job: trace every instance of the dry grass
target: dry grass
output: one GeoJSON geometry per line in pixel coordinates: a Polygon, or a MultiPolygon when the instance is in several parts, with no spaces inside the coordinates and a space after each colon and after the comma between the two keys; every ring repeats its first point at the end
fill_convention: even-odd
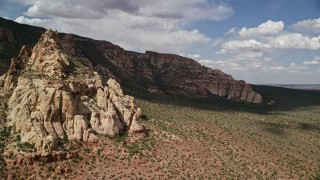
{"type": "Polygon", "coordinates": [[[200,109],[189,106],[156,103],[139,99],[139,105],[143,110],[145,117],[143,123],[150,128],[149,135],[139,142],[131,142],[132,138],[126,135],[113,139],[102,137],[98,144],[85,144],[73,142],[71,148],[80,149],[77,156],[70,160],[43,165],[39,164],[28,167],[8,166],[6,171],[14,174],[16,178],[28,179],[41,178],[92,179],[210,179],[223,178],[258,179],[262,178],[273,179],[303,179],[319,177],[320,157],[319,126],[320,106],[315,106],[298,109],[291,111],[272,112],[266,114],[238,111],[217,111],[213,105],[212,108],[200,109]],[[66,173],[58,174],[53,171],[57,166],[66,167],[66,173]]]}

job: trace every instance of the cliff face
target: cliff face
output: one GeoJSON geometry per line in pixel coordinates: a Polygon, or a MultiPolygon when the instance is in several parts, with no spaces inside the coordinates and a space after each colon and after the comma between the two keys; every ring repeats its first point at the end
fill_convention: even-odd
{"type": "Polygon", "coordinates": [[[216,95],[221,97],[225,97],[229,99],[236,99],[252,103],[260,103],[264,101],[260,94],[253,91],[250,85],[245,83],[245,81],[238,81],[232,78],[232,76],[226,74],[219,70],[216,70],[209,68],[203,66],[194,60],[176,55],[168,54],[164,54],[148,51],[143,54],[129,52],[124,50],[118,46],[105,42],[100,42],[99,47],[101,50],[104,57],[121,70],[124,74],[135,77],[139,77],[150,83],[149,92],[154,93],[158,93],[162,86],[176,86],[181,88],[187,92],[205,97],[212,95],[216,95]]]}
{"type": "Polygon", "coordinates": [[[147,53],[141,56],[151,63],[155,69],[156,73],[160,73],[164,80],[165,80],[172,84],[176,84],[182,88],[190,92],[206,97],[210,95],[217,95],[221,97],[226,97],[229,99],[238,99],[252,103],[261,103],[262,99],[261,95],[253,91],[250,85],[246,84],[245,81],[238,81],[234,79],[229,75],[226,74],[219,70],[215,70],[202,66],[194,60],[175,55],[170,55],[162,54],[151,52],[145,52],[147,53]]]}
{"type": "Polygon", "coordinates": [[[63,139],[76,140],[94,142],[98,141],[97,133],[111,136],[115,136],[128,129],[130,134],[140,133],[144,131],[144,127],[140,124],[139,119],[141,115],[141,111],[137,106],[134,98],[124,94],[119,84],[113,79],[105,79],[92,69],[79,61],[79,58],[74,56],[66,51],[61,44],[62,43],[55,32],[48,30],[41,37],[39,41],[32,50],[25,47],[22,48],[18,57],[12,59],[10,67],[6,74],[0,77],[0,95],[2,100],[8,99],[7,103],[8,107],[7,117],[8,125],[15,127],[13,131],[20,135],[22,142],[34,144],[36,149],[41,152],[52,152],[56,145],[58,138],[63,139]]]}

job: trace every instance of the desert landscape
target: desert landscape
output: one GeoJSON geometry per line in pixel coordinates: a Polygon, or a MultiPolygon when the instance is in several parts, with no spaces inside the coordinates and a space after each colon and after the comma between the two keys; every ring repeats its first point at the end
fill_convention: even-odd
{"type": "MultiPolygon", "coordinates": [[[[299,99],[281,99],[289,104],[294,103],[298,106],[293,109],[288,108],[288,104],[279,104],[272,107],[252,107],[252,105],[237,105],[232,108],[198,100],[191,100],[169,99],[156,101],[152,100],[138,99],[138,105],[143,110],[142,122],[148,129],[148,133],[145,138],[138,140],[133,140],[127,133],[115,138],[101,137],[98,143],[93,143],[70,142],[62,146],[69,152],[77,152],[72,158],[60,162],[46,163],[39,162],[33,165],[23,166],[17,164],[5,166],[5,172],[10,173],[16,178],[45,179],[49,178],[56,179],[62,178],[69,179],[85,178],[92,179],[195,179],[236,178],[299,179],[311,178],[316,179],[319,175],[319,160],[319,105],[317,101],[311,102],[315,98],[319,98],[319,94],[305,93],[305,98],[299,99]],[[307,97],[310,104],[299,106],[307,97]]],[[[283,93],[290,92],[293,98],[297,90],[281,89],[283,93]]]]}

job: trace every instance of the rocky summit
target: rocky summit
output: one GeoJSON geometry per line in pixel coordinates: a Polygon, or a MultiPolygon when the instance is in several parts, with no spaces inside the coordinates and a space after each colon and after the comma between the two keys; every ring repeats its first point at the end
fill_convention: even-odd
{"type": "MultiPolygon", "coordinates": [[[[74,56],[63,47],[57,33],[51,30],[47,30],[42,36],[32,50],[24,46],[17,57],[11,60],[11,64],[7,72],[0,79],[1,103],[7,103],[7,126],[14,127],[12,131],[19,135],[19,140],[23,143],[27,143],[33,145],[37,151],[43,154],[52,153],[56,146],[59,139],[75,140],[87,142],[97,142],[99,138],[98,134],[107,135],[113,137],[118,135],[123,132],[127,131],[131,134],[143,133],[145,128],[139,121],[141,114],[141,110],[137,106],[134,98],[124,94],[119,83],[115,80],[110,78],[106,79],[101,76],[93,69],[79,62],[78,58],[74,56]]],[[[15,151],[15,144],[9,144],[6,148],[7,151],[15,151]]]]}

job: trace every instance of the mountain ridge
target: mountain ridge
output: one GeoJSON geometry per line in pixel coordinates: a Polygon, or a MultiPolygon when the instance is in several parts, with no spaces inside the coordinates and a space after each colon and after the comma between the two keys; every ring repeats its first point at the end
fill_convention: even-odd
{"type": "MultiPolygon", "coordinates": [[[[242,80],[238,81],[234,79],[229,75],[219,70],[206,67],[192,59],[173,54],[167,54],[150,51],[143,53],[139,53],[125,50],[119,46],[107,41],[95,40],[75,35],[60,33],[59,36],[62,48],[80,59],[84,65],[94,69],[103,76],[115,78],[125,89],[131,91],[137,88],[136,92],[142,93],[157,94],[188,95],[206,97],[212,96],[225,97],[229,99],[244,101],[251,103],[262,103],[263,99],[261,95],[253,90],[249,84],[242,80]]],[[[19,26],[17,23],[14,25],[19,26]]],[[[43,29],[37,30],[42,31],[43,29]]],[[[15,22],[10,22],[14,24],[15,22]]]]}

